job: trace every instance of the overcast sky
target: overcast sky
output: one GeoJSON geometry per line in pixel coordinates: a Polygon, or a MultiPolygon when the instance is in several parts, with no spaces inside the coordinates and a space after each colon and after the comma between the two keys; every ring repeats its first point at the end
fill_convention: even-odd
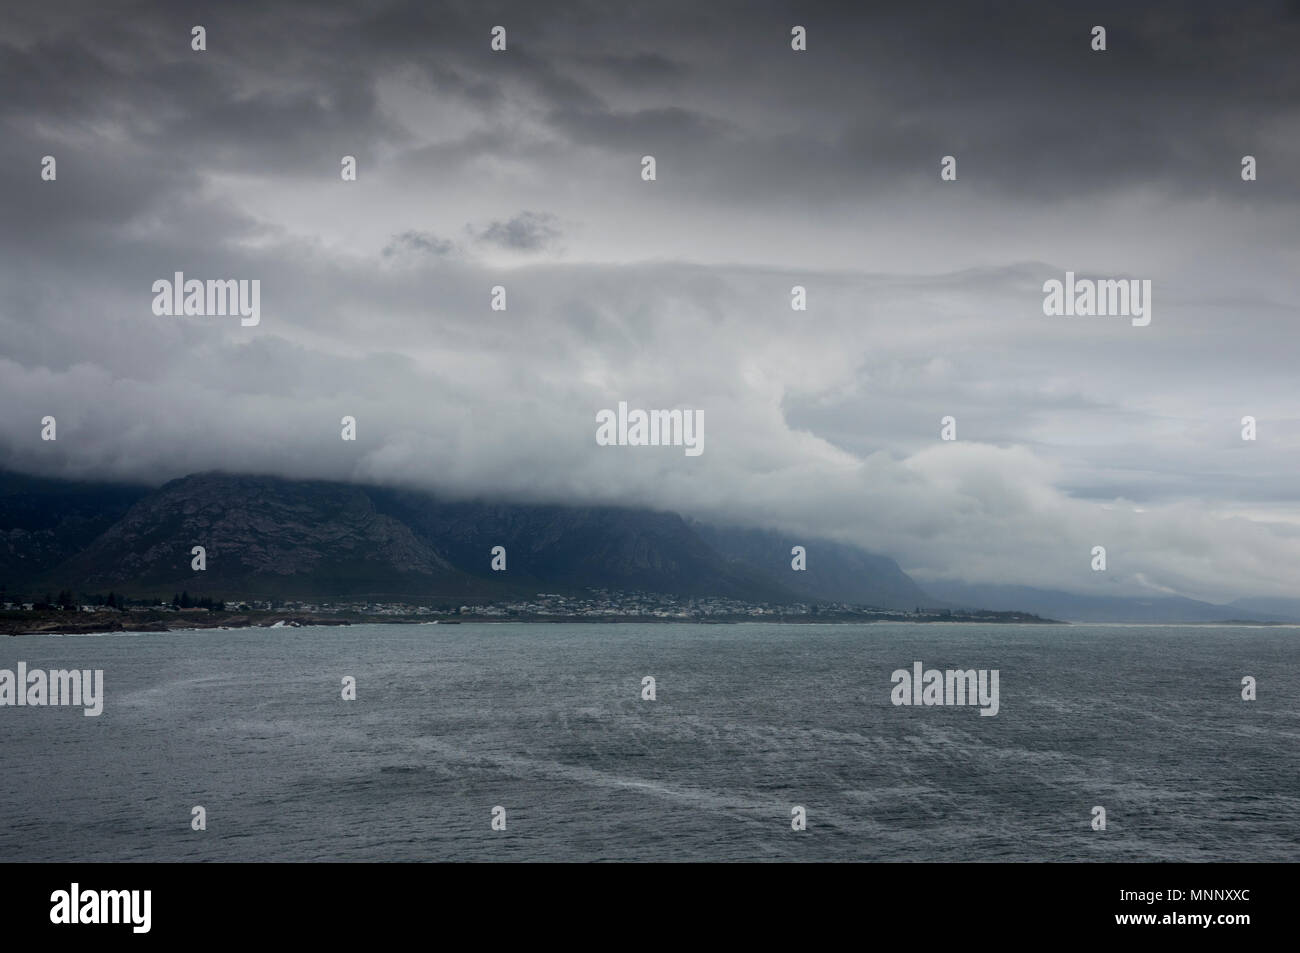
{"type": "Polygon", "coordinates": [[[0,36],[0,466],[39,474],[157,482],[212,468],[424,486],[448,494],[640,505],[842,539],[894,557],[921,581],[941,577],[1115,593],[1168,592],[1216,600],[1254,594],[1295,595],[1300,572],[1300,4],[956,4],[904,4],[900,14],[857,3],[440,4],[214,4],[48,3],[7,10],[0,36]],[[595,413],[623,400],[633,407],[703,409],[705,452],[595,445],[595,413]],[[1152,280],[1152,319],[1044,316],[1042,283],[1065,273],[1152,280]],[[191,278],[260,279],[261,324],[243,328],[236,316],[154,316],[152,284],[179,271],[191,278]],[[1108,572],[1090,571],[1092,546],[1107,546],[1108,572]],[[489,309],[491,286],[506,286],[508,311],[489,309]],[[1259,181],[1242,182],[1241,157],[1256,156],[1259,181]],[[790,310],[793,284],[807,287],[808,311],[790,310]],[[40,440],[42,416],[57,417],[58,441],[40,440]],[[342,415],[357,417],[357,441],[340,440],[342,415]],[[940,181],[942,156],[957,157],[957,181],[940,181]],[[793,25],[807,27],[807,52],[790,50],[793,25]],[[357,157],[357,181],[340,179],[341,156],[357,157]],[[958,441],[939,440],[943,416],[956,417],[958,441]],[[1241,440],[1242,416],[1258,418],[1258,440],[1241,440]],[[641,156],[656,156],[657,181],[641,180],[641,156]],[[1091,27],[1107,27],[1107,51],[1091,50],[1091,27]],[[42,156],[56,156],[57,180],[41,181],[42,156]],[[507,51],[488,47],[496,24],[507,27],[507,51]],[[191,50],[193,25],[206,27],[207,51],[191,50]]]}

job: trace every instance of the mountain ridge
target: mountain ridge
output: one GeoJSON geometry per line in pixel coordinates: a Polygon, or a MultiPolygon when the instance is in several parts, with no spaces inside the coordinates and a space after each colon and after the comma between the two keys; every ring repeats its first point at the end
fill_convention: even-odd
{"type": "MultiPolygon", "coordinates": [[[[595,507],[446,500],[417,490],[211,471],[171,480],[159,488],[113,489],[109,485],[41,483],[38,477],[14,481],[9,506],[0,503],[0,538],[7,543],[0,566],[9,591],[47,587],[164,595],[184,589],[194,595],[400,599],[434,601],[503,598],[545,590],[574,593],[591,589],[640,591],[679,596],[707,596],[776,604],[829,601],[886,608],[911,608],[920,590],[889,558],[861,553],[855,557],[864,578],[842,571],[835,580],[791,571],[786,541],[773,535],[763,565],[723,554],[701,536],[701,525],[673,513],[618,506],[595,507]],[[88,512],[97,492],[105,498],[106,516],[69,522],[60,500],[76,500],[88,512]],[[40,558],[24,565],[19,550],[35,534],[48,541],[40,558]],[[493,572],[491,563],[493,546],[506,547],[506,571],[493,572]],[[192,547],[204,546],[207,569],[192,570],[192,547]],[[43,500],[47,508],[45,526],[37,516],[43,500]]],[[[726,543],[732,531],[708,529],[713,542],[726,543]]]]}
{"type": "Polygon", "coordinates": [[[913,580],[893,559],[847,544],[753,527],[720,524],[646,508],[446,499],[416,489],[211,471],[176,478],[159,487],[39,477],[0,471],[0,601],[65,589],[87,594],[115,591],[137,597],[167,597],[182,590],[218,598],[297,598],[454,603],[527,597],[542,591],[576,594],[595,589],[791,605],[836,603],[885,609],[968,609],[1027,612],[1077,622],[1199,623],[1231,621],[1300,622],[1300,598],[1243,598],[1223,605],[1176,596],[1102,596],[1020,586],[913,580]],[[207,571],[193,571],[191,549],[205,546],[207,571]],[[806,548],[806,571],[791,570],[791,549],[806,548]],[[491,570],[492,550],[506,548],[506,572],[491,570]]]}

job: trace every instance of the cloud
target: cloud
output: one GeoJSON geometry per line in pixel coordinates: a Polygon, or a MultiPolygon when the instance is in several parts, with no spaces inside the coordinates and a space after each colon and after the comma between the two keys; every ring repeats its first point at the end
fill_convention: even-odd
{"type": "Polygon", "coordinates": [[[440,256],[451,254],[455,249],[455,244],[448,240],[441,239],[431,233],[408,230],[393,237],[389,244],[384,247],[382,255],[387,258],[407,252],[440,256]]]}
{"type": "Polygon", "coordinates": [[[505,222],[495,221],[476,234],[476,241],[497,245],[505,249],[517,251],[535,251],[554,245],[562,235],[556,224],[555,215],[524,211],[505,222]]]}

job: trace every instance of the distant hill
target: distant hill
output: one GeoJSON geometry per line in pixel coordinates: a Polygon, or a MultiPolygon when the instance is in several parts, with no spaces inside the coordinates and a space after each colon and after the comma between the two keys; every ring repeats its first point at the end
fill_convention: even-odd
{"type": "MultiPolygon", "coordinates": [[[[1270,600],[1245,600],[1223,605],[1174,596],[1132,597],[1112,597],[1080,594],[1021,586],[973,584],[933,580],[925,585],[928,591],[954,608],[978,608],[994,610],[1019,610],[1073,622],[1186,623],[1218,622],[1231,620],[1274,621],[1300,621],[1300,613],[1289,614],[1265,608],[1270,600]]],[[[1277,606],[1289,600],[1276,600],[1277,606]]]]}
{"type": "Polygon", "coordinates": [[[1227,605],[1238,611],[1240,616],[1259,619],[1271,617],[1277,619],[1300,623],[1300,598],[1274,597],[1252,597],[1235,600],[1227,605]]]}

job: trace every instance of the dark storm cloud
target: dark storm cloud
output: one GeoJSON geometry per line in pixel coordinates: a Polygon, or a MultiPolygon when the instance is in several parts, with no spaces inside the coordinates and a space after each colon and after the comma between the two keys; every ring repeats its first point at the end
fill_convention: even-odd
{"type": "MultiPolygon", "coordinates": [[[[671,5],[655,18],[638,15],[636,6],[488,7],[414,3],[384,5],[374,14],[345,6],[221,7],[211,13],[209,53],[188,51],[188,19],[139,6],[67,19],[68,29],[26,48],[8,44],[0,61],[7,119],[79,124],[94,115],[117,124],[141,148],[167,146],[186,161],[237,171],[310,166],[322,153],[403,140],[406,131],[378,110],[372,84],[378,70],[409,66],[429,76],[431,93],[461,100],[491,114],[524,97],[555,135],[616,152],[660,150],[678,156],[677,180],[739,201],[786,188],[792,174],[803,174],[805,195],[828,201],[844,188],[917,186],[932,179],[940,155],[954,154],[971,187],[1036,198],[1145,186],[1187,192],[1240,193],[1237,163],[1250,152],[1273,174],[1300,158],[1294,109],[1300,90],[1300,24],[1279,5],[1095,6],[1061,11],[1041,4],[951,5],[884,12],[844,5],[765,4],[715,8],[693,20],[671,5]],[[587,70],[593,63],[624,77],[616,95],[690,69],[698,86],[688,106],[612,104],[587,70]],[[809,53],[780,57],[793,21],[810,28],[809,53]],[[487,28],[508,19],[513,46],[495,58],[487,49],[487,28]],[[1109,50],[1094,54],[1087,44],[1093,22],[1107,25],[1109,50]],[[752,109],[740,116],[730,105],[747,100],[769,110],[773,123],[752,109]]],[[[1296,187],[1271,173],[1245,199],[1274,201],[1296,187]]],[[[478,138],[476,156],[493,154],[493,140],[478,138]]]]}

